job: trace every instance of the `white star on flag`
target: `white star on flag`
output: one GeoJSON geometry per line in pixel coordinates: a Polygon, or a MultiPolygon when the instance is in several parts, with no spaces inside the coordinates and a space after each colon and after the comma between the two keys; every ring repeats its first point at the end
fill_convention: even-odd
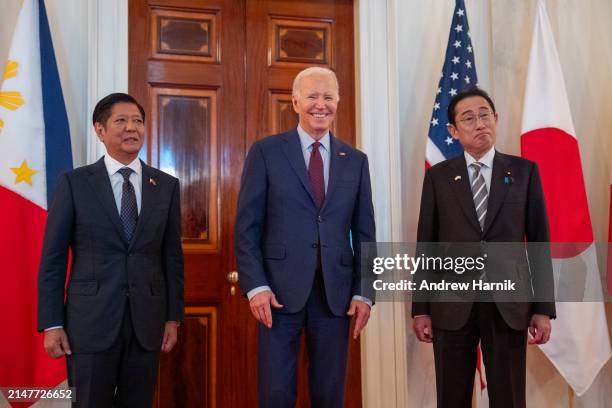
{"type": "Polygon", "coordinates": [[[471,53],[472,53],[472,46],[471,45],[467,47],[468,52],[471,53]]]}
{"type": "Polygon", "coordinates": [[[451,96],[455,96],[457,94],[457,90],[455,88],[451,88],[449,92],[449,93],[451,96]]]}
{"type": "Polygon", "coordinates": [[[440,94],[441,93],[441,89],[442,88],[438,87],[437,92],[437,94],[440,94]]]}
{"type": "Polygon", "coordinates": [[[434,110],[439,110],[440,108],[440,103],[438,102],[437,101],[434,105],[434,110]]]}
{"type": "Polygon", "coordinates": [[[456,14],[459,16],[464,16],[464,11],[463,9],[459,9],[456,14]]]}
{"type": "Polygon", "coordinates": [[[453,142],[453,140],[450,136],[446,138],[445,141],[448,144],[446,145],[451,145],[453,142]]]}
{"type": "Polygon", "coordinates": [[[466,61],[466,64],[467,68],[471,68],[472,66],[472,65],[471,61],[467,60],[469,61],[466,61]]]}
{"type": "Polygon", "coordinates": [[[461,46],[461,41],[457,40],[456,40],[453,45],[456,48],[460,48],[461,46]]]}
{"type": "Polygon", "coordinates": [[[436,126],[440,123],[439,122],[437,118],[433,118],[431,122],[432,126],[436,126]]]}
{"type": "Polygon", "coordinates": [[[467,75],[464,79],[467,84],[471,83],[470,82],[470,77],[468,76],[467,75]]]}
{"type": "Polygon", "coordinates": [[[460,63],[460,58],[458,56],[454,56],[452,60],[453,64],[457,64],[460,63]]]}
{"type": "Polygon", "coordinates": [[[461,32],[463,31],[463,27],[462,25],[458,25],[455,27],[455,31],[457,32],[461,32]]]}
{"type": "Polygon", "coordinates": [[[458,74],[454,72],[451,75],[451,79],[453,80],[457,80],[458,78],[458,74]]]}

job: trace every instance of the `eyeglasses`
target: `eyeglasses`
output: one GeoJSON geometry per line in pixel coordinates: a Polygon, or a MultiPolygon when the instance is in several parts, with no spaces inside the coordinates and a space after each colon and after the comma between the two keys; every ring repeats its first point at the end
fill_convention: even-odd
{"type": "Polygon", "coordinates": [[[491,111],[481,111],[478,115],[470,114],[466,116],[459,120],[465,127],[474,127],[476,124],[479,118],[484,125],[489,125],[492,121],[494,117],[494,113],[491,111]]]}

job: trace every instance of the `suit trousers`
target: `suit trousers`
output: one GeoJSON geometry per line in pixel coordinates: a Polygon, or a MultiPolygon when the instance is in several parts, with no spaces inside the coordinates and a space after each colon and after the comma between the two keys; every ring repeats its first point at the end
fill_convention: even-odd
{"type": "Polygon", "coordinates": [[[466,325],[458,330],[444,330],[434,328],[433,348],[436,374],[437,404],[438,408],[471,408],[477,355],[476,348],[480,340],[486,374],[488,394],[491,408],[523,408],[526,404],[525,392],[526,374],[526,330],[515,330],[507,325],[494,302],[474,302],[466,325]]]}
{"type": "Polygon", "coordinates": [[[283,313],[281,309],[272,309],[273,323],[271,330],[258,322],[258,399],[260,408],[294,408],[297,398],[297,367],[300,343],[300,336],[303,328],[305,334],[308,357],[308,378],[311,406],[319,408],[343,407],[350,320],[348,316],[339,317],[332,314],[328,305],[320,269],[315,275],[313,286],[305,307],[297,313],[283,313]]]}
{"type": "Polygon", "coordinates": [[[152,405],[159,359],[159,351],[149,351],[142,348],[134,333],[129,303],[127,303],[119,336],[110,349],[95,353],[75,353],[67,357],[68,383],[70,387],[75,387],[76,399],[72,406],[79,408],[107,408],[111,407],[150,408],[152,405]]]}

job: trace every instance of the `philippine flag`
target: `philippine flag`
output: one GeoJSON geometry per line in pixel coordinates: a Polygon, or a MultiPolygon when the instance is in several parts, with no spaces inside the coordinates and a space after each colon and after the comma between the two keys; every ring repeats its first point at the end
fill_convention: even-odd
{"type": "Polygon", "coordinates": [[[0,387],[55,387],[66,379],[65,359],[54,360],[46,354],[43,348],[43,335],[36,332],[36,302],[37,273],[47,212],[47,204],[51,202],[58,174],[73,167],[68,122],[45,9],[43,0],[24,0],[18,18],[12,41],[0,94],[0,257],[2,264],[0,271],[0,323],[3,333],[0,343],[0,387]]]}

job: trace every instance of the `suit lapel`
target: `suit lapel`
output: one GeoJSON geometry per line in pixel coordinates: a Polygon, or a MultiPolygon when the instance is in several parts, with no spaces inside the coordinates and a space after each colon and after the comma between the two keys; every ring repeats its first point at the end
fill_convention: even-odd
{"type": "Polygon", "coordinates": [[[488,205],[483,234],[486,234],[494,220],[500,208],[504,201],[510,185],[509,183],[504,183],[504,177],[506,173],[511,172],[508,161],[506,159],[503,155],[496,151],[494,155],[490,189],[488,200],[488,205]]]}
{"type": "Polygon", "coordinates": [[[303,153],[296,127],[294,129],[284,134],[284,142],[282,145],[282,149],[292,167],[311,199],[313,204],[316,202],[311,188],[303,153]]]}
{"type": "Polygon", "coordinates": [[[329,156],[330,164],[328,185],[324,203],[321,210],[323,210],[331,200],[331,198],[336,190],[340,177],[348,161],[348,153],[343,150],[341,145],[337,140],[330,132],[330,149],[329,156]]]}
{"type": "Polygon", "coordinates": [[[158,181],[155,176],[155,170],[151,167],[147,165],[141,160],[142,170],[142,176],[141,185],[142,189],[141,204],[141,208],[134,234],[129,246],[132,247],[146,224],[149,216],[157,201],[156,189],[158,181]]]}
{"type": "Polygon", "coordinates": [[[449,182],[462,210],[472,226],[480,232],[481,228],[476,213],[472,193],[470,187],[470,181],[464,156],[463,155],[453,160],[455,161],[453,163],[449,168],[450,173],[448,174],[449,182]]]}
{"type": "Polygon", "coordinates": [[[127,245],[123,230],[123,227],[120,219],[107,170],[104,162],[104,158],[102,158],[97,162],[90,166],[90,176],[88,180],[95,194],[112,222],[124,243],[127,245]]]}

